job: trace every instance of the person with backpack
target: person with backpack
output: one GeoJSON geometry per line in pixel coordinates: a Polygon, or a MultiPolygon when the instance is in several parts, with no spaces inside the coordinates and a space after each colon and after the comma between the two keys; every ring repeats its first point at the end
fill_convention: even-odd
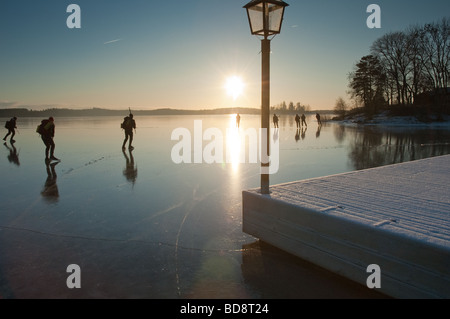
{"type": "Polygon", "coordinates": [[[125,144],[126,146],[127,141],[129,141],[129,149],[131,150],[135,148],[132,146],[133,136],[133,129],[136,129],[136,123],[134,119],[133,118],[133,114],[130,113],[129,116],[125,117],[123,122],[121,126],[124,129],[125,133],[125,138],[123,142],[122,149],[125,149],[125,144]]]}
{"type": "Polygon", "coordinates": [[[278,124],[279,119],[277,115],[275,113],[273,116],[273,123],[275,128],[278,128],[279,127],[278,124]]]}
{"type": "Polygon", "coordinates": [[[38,132],[41,136],[41,138],[46,147],[45,152],[45,158],[46,162],[53,160],[59,161],[59,159],[54,156],[55,144],[53,139],[55,134],[55,128],[54,119],[53,117],[49,117],[49,119],[45,119],[41,121],[41,123],[38,127],[38,132]]]}
{"type": "Polygon", "coordinates": [[[322,125],[321,118],[319,113],[316,113],[316,118],[319,126],[321,126],[322,125]]]}
{"type": "Polygon", "coordinates": [[[15,129],[17,128],[16,123],[17,117],[14,117],[5,123],[5,128],[8,129],[8,132],[3,139],[5,142],[9,135],[11,135],[10,140],[11,144],[16,142],[15,141],[13,138],[15,135],[15,129]]]}
{"type": "Polygon", "coordinates": [[[300,117],[297,113],[295,116],[296,127],[299,128],[300,126],[300,117]]]}
{"type": "Polygon", "coordinates": [[[301,119],[301,125],[302,127],[304,123],[305,126],[307,126],[305,114],[302,114],[301,119]]]}

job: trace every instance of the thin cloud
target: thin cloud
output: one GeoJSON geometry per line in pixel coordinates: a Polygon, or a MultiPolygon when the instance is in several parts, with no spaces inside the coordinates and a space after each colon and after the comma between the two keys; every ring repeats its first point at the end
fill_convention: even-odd
{"type": "Polygon", "coordinates": [[[9,108],[16,108],[20,107],[19,103],[17,102],[4,101],[0,101],[0,108],[8,109],[9,108]]]}
{"type": "Polygon", "coordinates": [[[109,41],[103,43],[104,45],[113,43],[121,41],[123,39],[118,38],[120,39],[117,39],[109,41]]]}

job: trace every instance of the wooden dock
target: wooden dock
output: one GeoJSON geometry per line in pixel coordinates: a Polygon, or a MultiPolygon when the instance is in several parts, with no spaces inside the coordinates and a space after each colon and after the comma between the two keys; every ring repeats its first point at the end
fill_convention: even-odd
{"type": "Polygon", "coordinates": [[[269,195],[262,195],[258,189],[243,191],[243,231],[261,240],[292,254],[364,285],[378,274],[381,286],[376,290],[395,298],[450,298],[450,154],[421,160],[271,186],[269,195]],[[380,272],[367,269],[369,265],[379,265],[380,272]]]}

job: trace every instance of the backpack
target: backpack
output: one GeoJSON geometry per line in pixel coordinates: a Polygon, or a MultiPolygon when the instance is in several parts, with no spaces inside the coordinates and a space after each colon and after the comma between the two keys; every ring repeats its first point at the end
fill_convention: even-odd
{"type": "Polygon", "coordinates": [[[127,117],[124,117],[124,119],[120,126],[123,130],[124,129],[126,128],[126,123],[128,119],[128,115],[127,117]]]}
{"type": "Polygon", "coordinates": [[[133,119],[129,117],[125,117],[123,122],[121,124],[121,128],[127,130],[133,129],[133,119]]]}
{"type": "Polygon", "coordinates": [[[45,126],[48,122],[49,121],[45,119],[40,122],[42,123],[38,125],[36,129],[36,132],[40,134],[41,135],[45,134],[45,130],[46,131],[44,127],[45,127],[45,126]]]}
{"type": "Polygon", "coordinates": [[[4,127],[7,129],[11,128],[10,127],[10,123],[11,125],[10,120],[9,120],[7,121],[6,122],[4,127]]]}

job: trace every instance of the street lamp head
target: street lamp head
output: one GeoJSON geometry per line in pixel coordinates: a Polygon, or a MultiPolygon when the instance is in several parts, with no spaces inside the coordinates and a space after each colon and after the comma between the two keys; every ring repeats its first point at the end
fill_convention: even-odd
{"type": "Polygon", "coordinates": [[[270,36],[280,33],[285,7],[289,5],[281,0],[253,0],[244,6],[247,11],[251,32],[254,35],[262,36],[266,39],[270,36]]]}

